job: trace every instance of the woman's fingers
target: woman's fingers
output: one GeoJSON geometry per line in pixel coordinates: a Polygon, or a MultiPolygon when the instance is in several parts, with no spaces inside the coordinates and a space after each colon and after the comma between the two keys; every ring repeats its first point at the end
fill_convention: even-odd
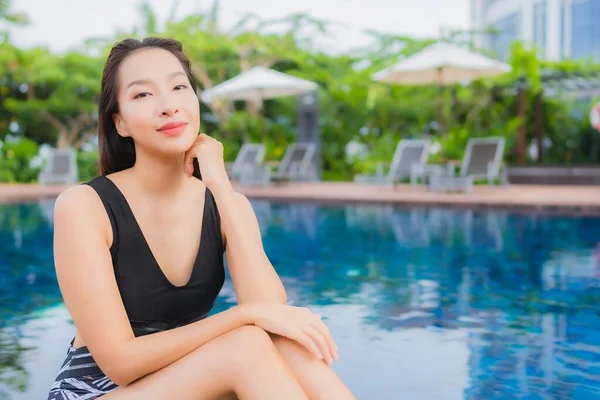
{"type": "Polygon", "coordinates": [[[196,139],[192,145],[185,154],[184,163],[184,171],[190,178],[193,174],[194,170],[193,164],[194,158],[198,157],[199,147],[202,143],[206,143],[213,138],[211,138],[204,134],[199,134],[196,139]]]}
{"type": "Polygon", "coordinates": [[[195,155],[189,152],[186,156],[184,164],[184,171],[187,175],[191,177],[193,174],[194,169],[193,168],[193,162],[195,155]]]}
{"type": "Polygon", "coordinates": [[[315,322],[313,326],[319,331],[324,338],[331,353],[337,361],[339,359],[339,355],[338,351],[337,346],[333,338],[329,329],[325,323],[319,319],[315,322]]]}
{"type": "Polygon", "coordinates": [[[332,365],[332,355],[325,339],[321,332],[312,325],[308,325],[305,329],[306,333],[318,347],[325,360],[328,365],[332,365]]]}
{"type": "Polygon", "coordinates": [[[197,157],[198,148],[198,144],[194,144],[185,154],[184,163],[184,171],[187,175],[191,177],[193,174],[194,169],[193,164],[194,158],[197,157]]]}
{"type": "Polygon", "coordinates": [[[323,357],[315,345],[311,337],[309,337],[306,333],[300,332],[299,334],[294,337],[290,338],[296,341],[302,345],[310,352],[316,357],[319,359],[323,359],[323,357]]]}
{"type": "Polygon", "coordinates": [[[328,328],[322,320],[320,315],[314,314],[306,307],[293,308],[300,312],[295,325],[291,330],[290,334],[286,336],[294,340],[304,347],[317,358],[323,360],[330,366],[334,359],[338,361],[339,355],[335,342],[328,328]]]}

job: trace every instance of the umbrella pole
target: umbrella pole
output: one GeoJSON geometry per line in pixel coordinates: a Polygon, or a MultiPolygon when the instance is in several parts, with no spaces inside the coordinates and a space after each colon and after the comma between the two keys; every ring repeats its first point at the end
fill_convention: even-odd
{"type": "Polygon", "coordinates": [[[261,87],[258,91],[259,93],[258,107],[259,127],[260,132],[261,142],[266,145],[266,139],[265,141],[266,135],[264,131],[265,124],[264,121],[266,115],[265,113],[264,106],[264,102],[265,100],[263,90],[261,87]]]}
{"type": "Polygon", "coordinates": [[[264,104],[261,104],[261,106],[259,110],[259,125],[261,140],[262,143],[266,145],[266,139],[265,141],[266,136],[265,131],[265,120],[264,122],[265,117],[264,108],[264,104]]]}
{"type": "MultiPolygon", "coordinates": [[[[262,143],[265,141],[264,126],[263,115],[264,117],[264,99],[262,96],[263,92],[261,88],[256,91],[258,97],[251,99],[247,99],[246,102],[247,106],[247,110],[250,116],[255,116],[259,119],[258,127],[259,131],[258,134],[262,143]]],[[[246,131],[248,131],[248,123],[246,123],[246,131]]],[[[248,135],[248,132],[245,133],[248,135]]]]}
{"type": "Polygon", "coordinates": [[[441,66],[436,69],[437,77],[437,81],[439,86],[440,96],[438,111],[438,119],[439,133],[441,137],[445,133],[444,122],[444,104],[445,106],[444,97],[443,70],[441,66]]]}

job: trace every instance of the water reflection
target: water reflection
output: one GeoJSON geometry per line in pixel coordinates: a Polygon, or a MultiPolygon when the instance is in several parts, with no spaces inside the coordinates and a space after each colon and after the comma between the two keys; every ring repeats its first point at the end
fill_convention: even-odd
{"type": "Polygon", "coordinates": [[[262,221],[269,229],[264,238],[284,274],[302,278],[299,302],[322,304],[361,304],[369,310],[361,319],[361,330],[372,324],[378,329],[395,333],[414,329],[465,332],[464,343],[468,348],[471,385],[465,388],[464,397],[483,398],[530,393],[545,393],[549,396],[570,397],[600,395],[600,338],[595,333],[600,327],[600,314],[596,306],[600,300],[599,281],[600,273],[600,220],[596,218],[551,217],[536,215],[510,215],[506,212],[479,212],[472,210],[398,208],[348,205],[343,210],[325,207],[319,209],[317,236],[304,237],[297,228],[283,233],[273,223],[262,221]],[[289,242],[305,249],[304,255],[297,253],[288,258],[277,249],[290,250],[289,242]]]}
{"type": "Polygon", "coordinates": [[[28,204],[0,204],[0,398],[7,397],[9,392],[26,392],[29,386],[29,374],[23,366],[28,353],[36,347],[24,344],[21,328],[34,311],[61,301],[52,266],[52,230],[43,217],[41,209],[34,203],[28,204]]]}
{"type": "Polygon", "coordinates": [[[14,328],[4,327],[0,329],[0,399],[4,398],[8,398],[8,391],[25,392],[28,386],[28,374],[24,367],[24,356],[26,351],[31,349],[22,345],[20,337],[14,328]]]}
{"type": "MultiPolygon", "coordinates": [[[[253,201],[267,253],[282,277],[292,303],[310,305],[326,318],[343,353],[343,362],[335,367],[360,398],[387,399],[391,393],[406,392],[410,398],[508,398],[529,394],[562,398],[600,395],[600,314],[596,305],[600,303],[600,219],[592,218],[549,217],[468,210],[379,207],[358,205],[322,206],[313,203],[279,204],[263,201],[253,201]]],[[[74,330],[59,296],[52,260],[52,200],[38,203],[0,206],[0,377],[0,388],[32,398],[47,389],[74,330]],[[52,346],[30,327],[33,320],[46,327],[41,332],[55,332],[52,346]],[[58,314],[45,312],[36,320],[32,315],[55,305],[58,314]]],[[[235,303],[235,293],[228,279],[214,309],[216,313],[235,303]]]]}

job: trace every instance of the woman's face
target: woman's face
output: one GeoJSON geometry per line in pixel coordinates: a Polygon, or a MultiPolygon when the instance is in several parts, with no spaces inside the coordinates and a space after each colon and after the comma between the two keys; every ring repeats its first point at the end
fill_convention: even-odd
{"type": "Polygon", "coordinates": [[[154,152],[172,154],[180,154],[188,150],[198,135],[200,110],[199,101],[178,59],[169,51],[157,48],[138,50],[124,59],[119,68],[118,84],[119,88],[118,95],[119,113],[114,115],[115,124],[120,135],[133,138],[136,146],[154,152]]]}

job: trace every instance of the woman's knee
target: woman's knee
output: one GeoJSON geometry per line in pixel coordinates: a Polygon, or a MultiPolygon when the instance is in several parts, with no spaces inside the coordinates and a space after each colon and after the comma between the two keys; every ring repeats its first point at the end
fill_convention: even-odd
{"type": "MultiPolygon", "coordinates": [[[[229,332],[228,336],[230,341],[234,342],[235,345],[255,345],[258,347],[273,347],[272,341],[268,333],[262,329],[258,327],[250,325],[246,325],[229,332]]],[[[249,350],[253,348],[244,346],[244,350],[249,350]]]]}
{"type": "Polygon", "coordinates": [[[270,335],[273,344],[276,349],[283,357],[287,361],[296,361],[300,360],[304,361],[319,362],[319,360],[303,346],[297,342],[291,339],[277,335],[270,335]]]}
{"type": "Polygon", "coordinates": [[[230,332],[227,345],[230,346],[232,353],[232,362],[235,367],[242,368],[247,368],[249,364],[254,365],[272,361],[272,357],[276,355],[277,351],[268,333],[262,329],[254,326],[245,326],[236,329],[230,332]]]}
{"type": "Polygon", "coordinates": [[[229,332],[228,335],[237,338],[235,339],[251,340],[255,340],[260,341],[266,338],[270,340],[269,335],[266,331],[259,327],[252,325],[244,325],[229,332]]]}

